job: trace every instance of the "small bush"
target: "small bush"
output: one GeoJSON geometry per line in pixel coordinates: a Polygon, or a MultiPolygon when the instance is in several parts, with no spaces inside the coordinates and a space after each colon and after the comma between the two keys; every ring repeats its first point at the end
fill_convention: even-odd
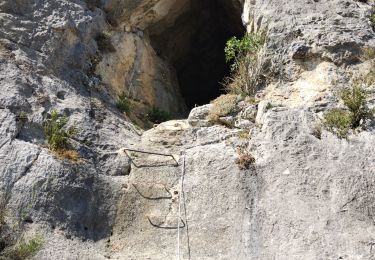
{"type": "Polygon", "coordinates": [[[42,247],[44,242],[42,238],[38,237],[36,237],[27,241],[23,241],[18,243],[5,253],[6,257],[7,257],[11,260],[22,260],[30,258],[34,256],[38,253],[42,247]]]}
{"type": "Polygon", "coordinates": [[[169,120],[172,118],[171,114],[157,107],[153,107],[153,108],[149,113],[147,116],[148,120],[156,124],[164,122],[169,120]]]}
{"type": "Polygon", "coordinates": [[[351,120],[350,113],[346,111],[336,108],[334,108],[326,113],[324,116],[325,121],[324,122],[325,127],[330,131],[336,134],[341,138],[343,138],[347,136],[351,127],[351,120]]]}
{"type": "Polygon", "coordinates": [[[232,70],[236,70],[241,62],[246,59],[249,55],[253,55],[258,53],[262,48],[265,43],[266,39],[266,35],[263,31],[259,33],[248,33],[241,39],[236,38],[238,37],[233,37],[227,41],[225,49],[225,56],[227,62],[233,62],[231,66],[232,70]]]}
{"type": "Polygon", "coordinates": [[[264,63],[261,51],[266,41],[266,32],[260,32],[258,33],[248,33],[241,39],[234,37],[228,40],[225,49],[225,55],[227,63],[232,63],[231,67],[232,75],[224,80],[225,88],[231,93],[245,95],[254,95],[260,82],[262,69],[264,63]]]}
{"type": "Polygon", "coordinates": [[[98,49],[102,52],[115,52],[116,50],[112,43],[111,38],[112,36],[110,32],[101,32],[95,39],[97,43],[98,47],[98,49]]]}
{"type": "Polygon", "coordinates": [[[367,106],[366,101],[368,94],[360,85],[354,85],[350,88],[346,88],[339,94],[342,100],[347,109],[346,110],[335,108],[327,112],[324,116],[325,121],[324,124],[327,129],[335,133],[340,137],[346,137],[348,134],[350,129],[355,129],[365,125],[366,121],[370,120],[374,117],[375,109],[370,110],[367,106]]]}
{"type": "Polygon", "coordinates": [[[217,98],[213,101],[211,102],[212,106],[207,117],[208,120],[213,123],[220,123],[220,117],[223,117],[235,112],[237,105],[237,95],[231,94],[225,94],[227,95],[222,95],[217,98]]]}
{"type": "Polygon", "coordinates": [[[351,114],[351,126],[353,129],[358,127],[367,120],[373,118],[373,111],[369,110],[366,104],[366,100],[368,95],[367,91],[359,85],[355,85],[351,88],[349,88],[342,90],[341,97],[345,105],[349,110],[351,114]]]}
{"type": "Polygon", "coordinates": [[[131,106],[130,101],[125,95],[121,95],[118,100],[116,105],[118,109],[122,112],[128,113],[130,112],[130,108],[131,106]]]}
{"type": "Polygon", "coordinates": [[[51,119],[44,119],[44,131],[47,138],[48,144],[50,149],[54,151],[58,151],[67,150],[69,142],[69,138],[73,137],[77,134],[77,130],[73,127],[66,129],[65,128],[68,121],[68,117],[64,115],[65,116],[59,116],[56,110],[51,111],[51,119]]]}
{"type": "Polygon", "coordinates": [[[236,163],[241,170],[245,170],[250,168],[251,166],[255,164],[256,161],[254,157],[250,152],[246,151],[243,149],[240,148],[237,150],[238,156],[237,160],[236,158],[236,163]]]}

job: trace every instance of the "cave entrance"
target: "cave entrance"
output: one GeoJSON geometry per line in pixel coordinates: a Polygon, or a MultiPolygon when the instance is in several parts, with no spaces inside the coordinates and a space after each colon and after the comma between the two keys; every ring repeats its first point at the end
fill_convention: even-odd
{"type": "Polygon", "coordinates": [[[224,78],[229,75],[230,69],[225,60],[224,48],[227,40],[233,36],[242,37],[246,31],[241,21],[242,6],[239,0],[191,0],[188,5],[187,9],[174,19],[173,25],[169,26],[159,23],[150,28],[149,32],[151,43],[158,55],[169,62],[174,67],[178,80],[181,93],[189,109],[199,105],[207,104],[212,100],[224,93],[222,83],[224,78]]]}

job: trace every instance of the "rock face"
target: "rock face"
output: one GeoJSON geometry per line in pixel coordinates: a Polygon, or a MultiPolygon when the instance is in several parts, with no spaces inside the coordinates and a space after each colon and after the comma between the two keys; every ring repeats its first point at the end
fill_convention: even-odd
{"type": "MultiPolygon", "coordinates": [[[[227,0],[202,2],[191,0],[128,0],[48,0],[19,1],[1,0],[0,5],[0,213],[5,213],[4,224],[18,235],[43,234],[44,244],[34,259],[176,259],[179,254],[181,259],[374,259],[375,222],[375,136],[374,121],[364,130],[343,140],[324,130],[317,135],[316,126],[324,111],[339,104],[334,92],[367,74],[373,67],[374,61],[368,50],[375,50],[375,32],[369,20],[375,5],[369,1],[293,1],[267,0],[247,1],[227,0]],[[201,68],[203,62],[193,63],[187,56],[200,46],[210,46],[195,53],[217,54],[210,47],[215,41],[195,36],[213,32],[209,30],[198,33],[193,20],[202,21],[215,15],[207,11],[212,3],[218,8],[217,26],[239,35],[237,22],[243,6],[242,19],[248,31],[268,30],[268,40],[264,50],[266,86],[256,94],[260,104],[240,98],[237,111],[218,119],[227,126],[213,124],[209,119],[211,104],[194,108],[187,120],[167,121],[145,132],[135,125],[153,106],[177,116],[185,115],[191,99],[181,78],[187,78],[194,65],[201,68]],[[68,125],[78,129],[78,135],[69,141],[71,148],[79,153],[79,163],[62,159],[48,149],[42,125],[53,109],[69,117],[68,125]],[[120,95],[126,95],[131,105],[131,112],[121,113],[115,105],[120,95]],[[256,163],[244,168],[243,158],[254,158],[256,163]],[[159,154],[146,154],[138,151],[151,151],[159,154]],[[188,74],[181,73],[187,65],[188,74]],[[206,18],[192,16],[206,14],[206,18]]],[[[225,67],[218,59],[201,56],[202,60],[213,63],[202,68],[225,67]]],[[[375,86],[369,84],[369,107],[375,106],[375,86]]],[[[203,84],[191,92],[197,95],[207,92],[203,84]]],[[[203,77],[209,83],[222,73],[212,69],[213,77],[203,77]]],[[[219,32],[213,39],[223,41],[219,32]]]]}

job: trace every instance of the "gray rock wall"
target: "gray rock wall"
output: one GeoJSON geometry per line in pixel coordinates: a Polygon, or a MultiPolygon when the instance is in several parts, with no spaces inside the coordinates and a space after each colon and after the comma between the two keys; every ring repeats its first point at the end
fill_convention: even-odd
{"type": "MultiPolygon", "coordinates": [[[[177,252],[177,228],[179,220],[185,224],[180,230],[181,259],[374,259],[374,173],[374,122],[367,130],[349,136],[348,141],[323,130],[321,137],[316,137],[315,126],[324,111],[338,103],[334,93],[371,69],[373,63],[369,57],[363,58],[364,48],[375,48],[374,32],[369,19],[374,2],[354,1],[245,1],[243,19],[249,32],[267,28],[269,38],[265,51],[267,59],[267,86],[258,93],[259,104],[241,100],[235,113],[222,119],[233,124],[233,128],[210,124],[206,117],[211,105],[194,109],[188,120],[166,122],[144,133],[116,108],[116,97],[131,88],[133,97],[149,106],[155,105],[177,113],[185,110],[172,68],[155,53],[145,32],[154,24],[169,26],[188,8],[188,1],[49,1],[19,1],[1,0],[0,8],[0,202],[5,202],[6,225],[27,234],[42,234],[46,243],[34,259],[175,259],[177,252]],[[69,116],[68,126],[76,126],[80,133],[70,142],[73,149],[79,152],[80,163],[60,159],[48,149],[42,127],[44,119],[53,109],[69,116]],[[138,169],[124,153],[123,147],[173,154],[180,165],[175,167],[174,161],[162,156],[129,153],[134,162],[145,166],[138,169]],[[248,169],[238,167],[239,147],[252,154],[257,162],[248,169]],[[107,34],[115,51],[98,50],[97,38],[100,34],[107,34]],[[183,191],[181,185],[183,154],[186,160],[183,191]],[[26,123],[20,119],[21,112],[27,115],[26,123]]],[[[368,86],[370,107],[374,105],[374,86],[368,86]]]]}

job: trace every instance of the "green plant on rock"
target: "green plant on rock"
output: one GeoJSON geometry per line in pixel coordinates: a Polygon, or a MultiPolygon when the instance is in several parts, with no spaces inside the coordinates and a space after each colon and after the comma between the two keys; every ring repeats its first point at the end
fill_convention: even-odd
{"type": "Polygon", "coordinates": [[[116,105],[118,109],[122,112],[128,113],[130,112],[131,104],[129,98],[124,95],[120,95],[116,105]]]}
{"type": "Polygon", "coordinates": [[[66,129],[66,125],[69,119],[66,115],[62,116],[59,115],[55,109],[51,113],[51,119],[45,119],[43,124],[45,135],[46,135],[48,144],[50,149],[54,151],[62,151],[68,149],[69,139],[73,137],[77,134],[77,129],[73,127],[66,129]]]}
{"type": "Polygon", "coordinates": [[[153,107],[151,111],[149,112],[147,116],[148,120],[152,122],[152,123],[156,123],[156,124],[170,120],[172,118],[171,114],[166,111],[162,110],[161,109],[157,107],[153,107]]]}
{"type": "Polygon", "coordinates": [[[325,127],[330,131],[334,133],[341,138],[343,138],[347,136],[351,127],[351,120],[350,113],[347,111],[341,110],[343,109],[334,108],[326,113],[324,116],[325,121],[324,122],[325,127]]]}
{"type": "Polygon", "coordinates": [[[366,102],[368,94],[366,90],[360,85],[354,85],[350,88],[346,88],[339,94],[347,110],[336,108],[332,109],[324,115],[324,124],[326,128],[337,135],[342,138],[346,138],[350,130],[365,126],[366,121],[370,120],[374,117],[375,111],[374,109],[368,109],[366,102]]]}
{"type": "Polygon", "coordinates": [[[373,117],[374,111],[369,109],[366,104],[366,102],[368,95],[367,91],[359,85],[355,85],[350,88],[344,89],[340,95],[343,101],[345,106],[349,109],[350,113],[351,121],[351,126],[353,129],[358,127],[367,120],[371,119],[373,117]]]}
{"type": "Polygon", "coordinates": [[[42,247],[44,243],[44,239],[39,236],[37,236],[33,238],[25,241],[21,241],[5,252],[5,257],[8,257],[5,259],[16,260],[21,260],[28,259],[34,256],[38,253],[42,247]]]}
{"type": "Polygon", "coordinates": [[[239,39],[237,37],[233,37],[228,40],[226,44],[225,51],[225,56],[228,63],[232,62],[231,69],[233,71],[237,69],[240,63],[244,61],[249,55],[252,56],[258,53],[262,48],[265,43],[266,39],[266,35],[263,31],[258,33],[247,33],[243,38],[239,39]]]}
{"type": "Polygon", "coordinates": [[[258,85],[260,81],[263,64],[263,58],[261,54],[261,51],[266,41],[266,33],[263,31],[256,33],[247,33],[243,38],[239,39],[237,37],[233,37],[227,41],[225,49],[225,57],[227,62],[231,64],[231,71],[232,75],[228,77],[224,80],[224,85],[229,92],[235,94],[240,94],[246,96],[255,94],[258,85]]]}

